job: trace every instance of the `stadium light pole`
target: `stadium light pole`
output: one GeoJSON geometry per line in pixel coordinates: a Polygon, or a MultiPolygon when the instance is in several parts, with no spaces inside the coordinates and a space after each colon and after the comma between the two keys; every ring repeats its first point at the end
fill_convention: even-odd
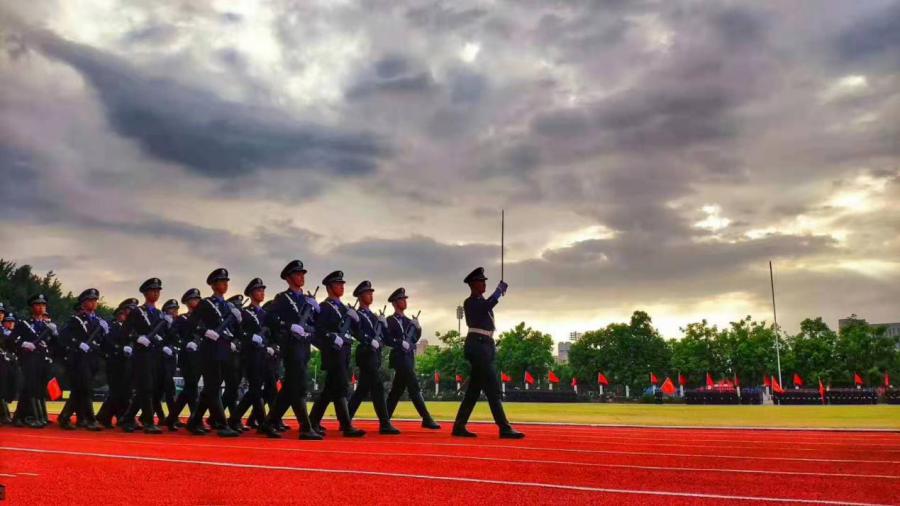
{"type": "Polygon", "coordinates": [[[772,262],[769,260],[770,278],[770,282],[772,298],[773,314],[775,329],[775,345],[778,377],[780,385],[783,385],[782,375],[780,361],[780,348],[779,329],[777,321],[777,315],[775,299],[774,283],[774,279],[772,262]]]}
{"type": "Polygon", "coordinates": [[[461,335],[461,320],[463,319],[464,315],[464,310],[463,306],[457,306],[456,310],[456,314],[458,321],[458,335],[462,336],[461,335]]]}

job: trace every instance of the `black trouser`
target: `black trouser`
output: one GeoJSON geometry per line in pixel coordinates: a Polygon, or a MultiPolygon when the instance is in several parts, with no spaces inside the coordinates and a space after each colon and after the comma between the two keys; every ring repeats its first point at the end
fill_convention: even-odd
{"type": "Polygon", "coordinates": [[[363,400],[370,394],[374,410],[379,420],[382,425],[387,424],[390,420],[385,399],[384,387],[380,372],[380,364],[368,362],[358,362],[360,369],[360,373],[356,390],[352,395],[349,402],[349,411],[351,418],[355,416],[355,414],[363,400]]]}
{"type": "Polygon", "coordinates": [[[223,374],[224,364],[227,359],[219,359],[214,356],[215,350],[201,350],[201,357],[200,361],[202,378],[204,384],[197,410],[192,414],[188,426],[193,427],[201,427],[203,422],[203,416],[208,409],[211,420],[214,424],[218,423],[225,424],[226,420],[220,389],[223,381],[223,374]]]}
{"type": "Polygon", "coordinates": [[[43,363],[44,359],[42,355],[37,352],[34,351],[30,352],[26,352],[22,355],[20,360],[22,375],[22,387],[17,407],[14,418],[18,420],[39,419],[41,415],[39,405],[39,396],[42,392],[43,363]]]}
{"type": "Polygon", "coordinates": [[[263,396],[264,357],[266,353],[264,348],[253,347],[252,349],[244,352],[243,357],[244,370],[248,383],[248,389],[235,409],[229,413],[230,417],[229,423],[236,425],[240,423],[245,413],[252,407],[255,414],[264,418],[265,409],[264,405],[263,396]]]}
{"type": "Polygon", "coordinates": [[[351,419],[347,405],[349,374],[347,361],[336,351],[328,350],[337,356],[330,357],[324,388],[315,402],[310,413],[310,420],[314,426],[319,426],[329,403],[334,402],[336,416],[339,422],[341,430],[351,427],[351,419]]]}
{"type": "Polygon", "coordinates": [[[170,412],[167,420],[167,424],[171,424],[177,421],[186,405],[192,415],[197,409],[197,404],[199,396],[199,383],[201,376],[199,351],[184,348],[179,355],[181,371],[184,383],[181,391],[175,401],[174,407],[170,412]]]}
{"type": "Polygon", "coordinates": [[[132,422],[139,411],[141,412],[141,421],[146,426],[155,425],[154,420],[153,397],[158,367],[158,350],[143,347],[139,343],[135,348],[133,363],[133,384],[135,393],[130,407],[123,418],[127,422],[132,422]]]}
{"type": "Polygon", "coordinates": [[[97,419],[105,424],[111,423],[114,416],[120,424],[122,422],[129,403],[131,392],[131,362],[129,358],[118,356],[107,358],[106,367],[107,384],[109,388],[107,397],[101,406],[97,414],[97,419]]]}
{"type": "Polygon", "coordinates": [[[285,372],[281,391],[277,395],[274,408],[269,414],[267,421],[271,426],[273,422],[281,420],[289,407],[293,409],[295,415],[301,426],[301,431],[306,432],[311,430],[310,418],[306,406],[306,394],[307,364],[306,360],[300,360],[287,356],[284,360],[285,372]]]}
{"type": "Polygon", "coordinates": [[[164,399],[168,413],[174,412],[176,389],[174,379],[176,368],[177,360],[175,355],[170,356],[160,351],[158,362],[157,374],[154,388],[153,403],[153,409],[160,421],[167,420],[167,414],[163,412],[162,405],[164,399]]]}
{"type": "Polygon", "coordinates": [[[398,402],[406,389],[410,399],[420,416],[424,420],[431,419],[430,415],[426,407],[414,369],[399,363],[395,369],[395,373],[391,389],[387,399],[387,410],[388,418],[391,418],[398,402]]]}
{"type": "Polygon", "coordinates": [[[59,414],[58,419],[68,421],[74,411],[80,423],[92,423],[96,421],[94,416],[92,399],[93,373],[91,361],[91,356],[76,349],[73,356],[67,360],[67,369],[71,386],[70,395],[59,414]]]}
{"type": "Polygon", "coordinates": [[[222,372],[224,383],[224,390],[222,396],[222,402],[225,409],[227,409],[229,415],[234,416],[237,405],[242,374],[241,373],[241,358],[239,353],[235,352],[230,352],[229,357],[223,364],[222,372]]]}
{"type": "Polygon", "coordinates": [[[465,426],[482,391],[486,394],[495,423],[502,429],[508,429],[510,425],[506,417],[501,400],[501,389],[494,365],[495,349],[493,339],[475,334],[469,334],[465,342],[464,351],[465,357],[471,364],[470,380],[463,400],[460,406],[454,425],[456,427],[465,426]]]}

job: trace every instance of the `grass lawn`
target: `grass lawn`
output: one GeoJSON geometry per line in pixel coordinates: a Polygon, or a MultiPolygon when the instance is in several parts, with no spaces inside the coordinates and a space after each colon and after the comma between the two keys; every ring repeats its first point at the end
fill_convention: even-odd
{"type": "MultiPolygon", "coordinates": [[[[625,404],[563,403],[556,404],[524,403],[504,403],[507,414],[512,422],[543,422],[596,424],[703,426],[789,427],[796,428],[848,428],[900,430],[900,405],[830,406],[704,406],[625,404]]],[[[439,420],[450,421],[454,419],[459,402],[429,402],[428,407],[434,417],[439,420]]],[[[472,417],[472,421],[490,421],[491,417],[487,402],[478,402],[472,417]]],[[[410,402],[401,402],[394,413],[395,418],[418,418],[410,402]]],[[[370,403],[363,403],[357,415],[361,418],[374,418],[374,412],[370,403]]],[[[61,410],[62,402],[50,402],[47,409],[53,414],[61,410]]],[[[333,416],[333,410],[330,406],[327,416],[333,416]]],[[[99,408],[99,403],[95,403],[95,410],[99,408]]]]}

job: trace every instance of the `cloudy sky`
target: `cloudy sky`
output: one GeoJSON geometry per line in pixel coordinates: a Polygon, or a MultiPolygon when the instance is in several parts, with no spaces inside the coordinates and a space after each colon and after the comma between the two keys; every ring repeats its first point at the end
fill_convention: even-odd
{"type": "Polygon", "coordinates": [[[455,307],[467,294],[461,278],[478,264],[499,280],[499,209],[506,208],[506,277],[512,287],[497,316],[502,329],[524,320],[561,338],[647,310],[664,334],[677,337],[681,325],[704,318],[720,324],[745,315],[770,318],[768,260],[775,261],[780,323],[793,330],[804,317],[821,315],[830,323],[853,312],[875,321],[900,321],[900,3],[879,1],[742,2],[600,1],[370,2],[29,0],[0,7],[0,200],[2,257],[56,272],[73,292],[95,285],[111,304],[134,294],[143,278],[159,276],[170,298],[202,283],[212,267],[227,266],[239,291],[253,275],[280,290],[279,270],[290,258],[301,258],[310,267],[310,286],[331,270],[342,269],[351,283],[372,279],[379,307],[391,289],[405,285],[428,330],[456,328],[455,307]]]}

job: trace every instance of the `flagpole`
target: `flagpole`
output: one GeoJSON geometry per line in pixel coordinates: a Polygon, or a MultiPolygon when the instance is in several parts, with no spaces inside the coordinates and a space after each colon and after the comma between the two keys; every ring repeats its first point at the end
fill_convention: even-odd
{"type": "Polygon", "coordinates": [[[505,251],[505,211],[501,208],[501,281],[504,281],[504,269],[505,261],[504,263],[505,251]]]}
{"type": "Polygon", "coordinates": [[[780,348],[779,329],[777,321],[777,314],[775,298],[774,279],[772,262],[769,261],[771,294],[772,296],[773,316],[775,327],[775,344],[778,376],[779,380],[779,384],[783,384],[782,374],[780,362],[780,348]]]}

